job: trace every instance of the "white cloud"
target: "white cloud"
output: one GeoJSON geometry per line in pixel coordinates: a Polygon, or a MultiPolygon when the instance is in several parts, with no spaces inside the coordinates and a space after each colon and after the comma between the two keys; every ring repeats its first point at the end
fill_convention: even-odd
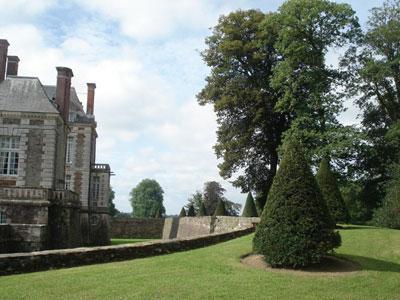
{"type": "Polygon", "coordinates": [[[13,1],[5,0],[0,0],[1,13],[0,24],[8,24],[11,22],[17,22],[21,20],[26,20],[39,14],[44,12],[56,3],[56,0],[42,0],[38,1],[26,0],[11,0],[13,1]]]}
{"type": "Polygon", "coordinates": [[[208,27],[211,23],[215,21],[213,9],[213,1],[209,0],[200,1],[196,0],[174,0],[170,1],[160,0],[133,1],[127,0],[122,0],[111,2],[107,0],[99,0],[95,1],[87,0],[80,0],[79,4],[91,10],[98,11],[112,20],[118,22],[123,33],[137,39],[152,39],[165,36],[169,34],[180,27],[185,28],[192,27],[190,28],[208,27]]]}

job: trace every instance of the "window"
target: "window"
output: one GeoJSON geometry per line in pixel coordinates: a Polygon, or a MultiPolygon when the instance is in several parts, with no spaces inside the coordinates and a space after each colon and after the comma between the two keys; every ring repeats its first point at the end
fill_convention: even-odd
{"type": "Polygon", "coordinates": [[[67,190],[71,190],[71,175],[66,175],[65,182],[65,189],[67,190]]]}
{"type": "Polygon", "coordinates": [[[67,142],[66,160],[67,163],[72,163],[73,157],[73,146],[74,138],[72,137],[68,137],[67,142]]]}
{"type": "Polygon", "coordinates": [[[7,224],[6,216],[4,212],[0,211],[0,224],[7,224]]]}
{"type": "Polygon", "coordinates": [[[99,224],[99,216],[95,215],[93,215],[92,217],[91,215],[90,221],[91,225],[94,225],[95,226],[99,224]]]}
{"type": "Polygon", "coordinates": [[[93,178],[93,182],[92,199],[92,207],[97,207],[97,200],[99,196],[100,188],[100,180],[99,176],[94,176],[93,178]]]}
{"type": "Polygon", "coordinates": [[[17,175],[18,173],[19,151],[20,137],[10,136],[0,136],[0,175],[17,175]]]}

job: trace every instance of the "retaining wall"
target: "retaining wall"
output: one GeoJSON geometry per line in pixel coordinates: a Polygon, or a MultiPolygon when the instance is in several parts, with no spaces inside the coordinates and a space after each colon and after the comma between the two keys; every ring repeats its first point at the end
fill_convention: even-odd
{"type": "Polygon", "coordinates": [[[138,238],[161,239],[185,238],[217,233],[221,233],[243,229],[252,227],[259,223],[260,218],[233,217],[227,216],[206,216],[202,217],[179,217],[160,219],[162,218],[137,218],[115,219],[111,220],[111,238],[138,238]]]}
{"type": "Polygon", "coordinates": [[[125,219],[112,219],[110,223],[110,232],[111,238],[142,238],[157,239],[161,239],[163,234],[164,220],[163,218],[127,218],[125,219]]]}
{"type": "Polygon", "coordinates": [[[88,248],[81,248],[58,250],[54,250],[26,253],[0,254],[0,275],[6,275],[52,269],[79,266],[83,265],[103,263],[141,258],[200,248],[246,235],[254,231],[254,227],[244,229],[235,231],[209,235],[185,239],[178,239],[113,246],[108,246],[88,248]]]}

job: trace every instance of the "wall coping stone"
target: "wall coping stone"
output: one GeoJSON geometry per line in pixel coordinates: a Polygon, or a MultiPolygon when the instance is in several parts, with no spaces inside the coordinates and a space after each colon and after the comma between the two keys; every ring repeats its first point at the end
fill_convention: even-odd
{"type": "Polygon", "coordinates": [[[91,264],[106,263],[160,255],[200,248],[226,241],[252,233],[256,227],[246,228],[246,229],[187,238],[167,240],[160,240],[130,244],[112,246],[84,247],[70,249],[50,250],[27,253],[20,253],[0,254],[0,275],[7,275],[61,268],[72,267],[91,264]]]}

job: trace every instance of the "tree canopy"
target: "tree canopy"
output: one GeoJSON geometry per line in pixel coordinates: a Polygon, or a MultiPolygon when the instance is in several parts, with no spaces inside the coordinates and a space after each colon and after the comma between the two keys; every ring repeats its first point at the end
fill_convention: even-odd
{"type": "Polygon", "coordinates": [[[120,213],[118,209],[117,210],[113,201],[115,197],[115,193],[111,186],[110,187],[108,201],[108,205],[109,213],[111,217],[115,217],[116,215],[120,213]]]}
{"type": "MultiPolygon", "coordinates": [[[[349,149],[352,141],[344,142],[352,128],[342,128],[335,119],[342,110],[342,95],[335,92],[335,88],[344,78],[337,68],[327,66],[325,60],[328,47],[341,47],[357,36],[358,28],[357,18],[349,5],[322,0],[289,0],[284,3],[276,13],[263,13],[257,10],[239,11],[220,17],[219,21],[206,41],[207,48],[202,54],[203,59],[211,69],[211,73],[206,79],[206,85],[197,96],[200,104],[212,104],[217,115],[218,128],[215,149],[217,156],[223,160],[219,166],[221,177],[230,178],[240,172],[233,183],[245,192],[252,190],[256,191],[258,205],[262,208],[264,204],[279,162],[278,148],[281,144],[284,134],[290,138],[301,140],[309,145],[308,150],[313,154],[331,151],[332,147],[349,149]],[[332,146],[326,150],[328,144],[332,146]]],[[[338,150],[339,154],[349,156],[347,152],[338,150]]]]}
{"type": "Polygon", "coordinates": [[[148,179],[144,179],[134,188],[132,190],[130,194],[130,201],[133,209],[132,216],[135,217],[145,218],[154,217],[152,218],[165,214],[165,209],[163,205],[163,191],[161,187],[156,180],[148,179]]]}
{"type": "Polygon", "coordinates": [[[203,202],[208,216],[209,215],[213,215],[218,205],[219,201],[222,201],[224,204],[225,214],[232,216],[237,216],[240,210],[241,206],[240,204],[236,203],[230,201],[224,197],[225,189],[221,185],[221,184],[215,181],[205,182],[204,186],[203,197],[203,202]]]}

